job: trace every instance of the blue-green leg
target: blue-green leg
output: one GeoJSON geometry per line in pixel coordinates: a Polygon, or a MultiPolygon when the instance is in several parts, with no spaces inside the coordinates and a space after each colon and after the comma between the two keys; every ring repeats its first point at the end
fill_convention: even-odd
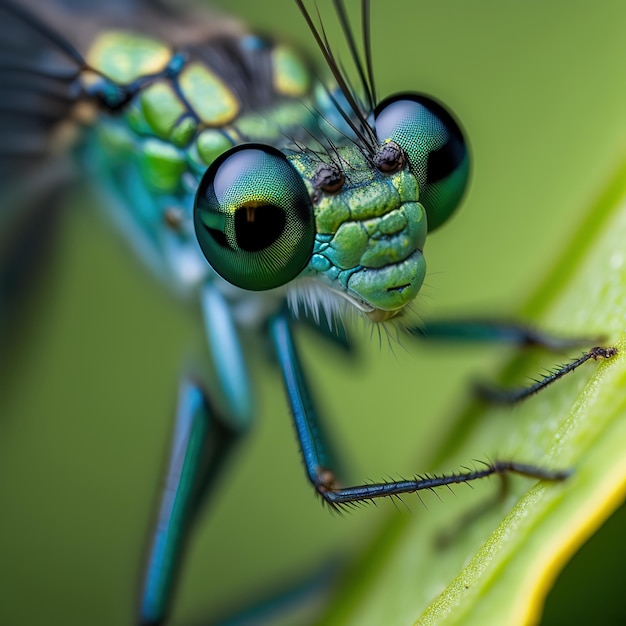
{"type": "Polygon", "coordinates": [[[415,337],[429,341],[442,341],[458,343],[488,343],[501,344],[506,343],[524,347],[536,346],[552,351],[561,351],[591,345],[601,340],[597,337],[567,337],[555,336],[524,324],[493,319],[451,319],[426,321],[423,326],[415,326],[407,329],[409,333],[415,337]]]}
{"type": "MultiPolygon", "coordinates": [[[[492,320],[448,320],[428,322],[422,327],[413,327],[408,329],[409,333],[416,337],[431,341],[487,343],[508,343],[524,347],[536,346],[552,351],[561,351],[577,347],[592,345],[600,338],[568,337],[557,337],[522,324],[492,320]]],[[[513,404],[539,392],[591,359],[596,360],[611,358],[617,354],[617,349],[613,347],[605,348],[596,345],[568,363],[555,368],[549,373],[539,378],[531,385],[510,389],[505,389],[481,384],[476,387],[477,393],[488,402],[502,404],[513,404]]]]}
{"type": "Polygon", "coordinates": [[[325,605],[331,594],[340,570],[337,562],[324,562],[317,570],[312,570],[304,576],[299,573],[287,580],[281,581],[279,587],[263,589],[257,598],[242,606],[240,602],[223,616],[214,617],[202,622],[202,626],[270,626],[278,621],[282,624],[312,623],[311,616],[317,608],[325,605]]]}
{"type": "Polygon", "coordinates": [[[149,548],[148,557],[142,584],[138,622],[143,626],[162,624],[166,619],[174,597],[178,574],[184,557],[186,544],[195,520],[238,441],[248,428],[252,417],[252,404],[250,387],[237,332],[232,317],[227,315],[228,304],[217,290],[208,285],[202,289],[201,297],[210,354],[217,372],[222,389],[222,408],[218,411],[198,382],[185,378],[180,385],[171,449],[163,492],[149,548]]]}
{"type": "Polygon", "coordinates": [[[611,347],[607,348],[596,346],[585,352],[579,357],[554,369],[528,386],[510,389],[503,389],[486,385],[479,385],[475,388],[481,397],[489,402],[497,404],[513,404],[522,401],[530,396],[538,393],[567,374],[573,371],[586,362],[590,360],[595,360],[608,359],[617,355],[617,348],[611,347]]]}
{"type": "Polygon", "coordinates": [[[539,479],[552,480],[561,480],[569,476],[567,471],[552,471],[540,467],[508,461],[496,461],[479,470],[439,476],[417,476],[411,480],[375,483],[344,487],[339,485],[328,455],[326,444],[319,425],[319,420],[298,354],[290,326],[288,312],[282,311],[270,320],[270,334],[282,372],[286,391],[291,408],[297,435],[309,480],[323,499],[333,507],[385,497],[390,497],[448,485],[469,482],[492,475],[515,473],[539,479]]]}
{"type": "Polygon", "coordinates": [[[229,304],[219,290],[209,283],[202,288],[200,296],[208,348],[222,395],[221,399],[225,404],[229,419],[238,428],[247,429],[252,420],[253,408],[249,377],[240,340],[229,304]]]}
{"type": "Polygon", "coordinates": [[[240,434],[218,419],[205,394],[197,383],[189,380],[182,380],[180,387],[171,451],[163,492],[149,551],[140,600],[139,623],[146,626],[161,624],[166,617],[172,600],[186,542],[200,505],[206,497],[207,485],[214,483],[240,434]]]}

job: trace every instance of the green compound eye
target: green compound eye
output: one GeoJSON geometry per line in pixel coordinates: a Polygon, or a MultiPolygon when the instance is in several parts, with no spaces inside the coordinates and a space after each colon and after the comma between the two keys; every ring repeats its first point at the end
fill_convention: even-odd
{"type": "Polygon", "coordinates": [[[194,215],[195,230],[201,248],[210,265],[226,280],[240,288],[257,291],[271,289],[283,285],[298,275],[310,260],[315,237],[313,208],[304,182],[283,154],[273,147],[261,144],[246,144],[227,151],[212,163],[202,178],[195,198],[194,215]]]}
{"type": "Polygon", "coordinates": [[[376,107],[374,113],[377,138],[382,144],[391,139],[403,149],[408,159],[411,170],[418,180],[421,201],[427,213],[429,233],[437,228],[449,218],[458,206],[467,185],[469,170],[469,155],[461,129],[449,112],[439,103],[421,94],[404,93],[387,98],[376,107]]]}

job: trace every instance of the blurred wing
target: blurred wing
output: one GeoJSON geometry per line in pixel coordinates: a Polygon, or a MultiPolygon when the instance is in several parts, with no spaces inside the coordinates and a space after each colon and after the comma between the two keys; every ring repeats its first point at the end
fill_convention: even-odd
{"type": "Polygon", "coordinates": [[[17,306],[25,289],[40,272],[42,257],[49,250],[55,223],[67,187],[76,175],[68,149],[80,135],[81,127],[94,118],[95,102],[89,102],[82,92],[79,74],[85,63],[82,56],[101,29],[122,26],[161,37],[174,44],[201,41],[217,33],[242,32],[236,21],[203,13],[201,17],[189,10],[182,12],[156,0],[121,1],[113,0],[97,4],[82,0],[21,0],[15,2],[0,0],[0,337],[4,336],[18,310],[17,306]]]}
{"type": "Polygon", "coordinates": [[[76,60],[63,53],[55,39],[41,31],[43,24],[29,17],[22,7],[2,2],[0,8],[0,331],[3,335],[10,326],[8,318],[16,314],[15,306],[26,285],[36,274],[49,243],[63,189],[72,176],[66,155],[54,153],[55,136],[70,113],[76,99],[72,91],[78,69],[76,60]]]}

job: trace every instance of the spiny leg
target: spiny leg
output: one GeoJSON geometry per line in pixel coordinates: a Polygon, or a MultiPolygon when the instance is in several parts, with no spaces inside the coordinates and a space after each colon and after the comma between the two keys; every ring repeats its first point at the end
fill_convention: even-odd
{"type": "Polygon", "coordinates": [[[293,338],[287,313],[283,311],[270,319],[270,334],[282,372],[285,386],[292,412],[298,439],[309,479],[323,499],[332,506],[347,505],[383,497],[391,497],[454,484],[465,483],[492,475],[502,475],[513,473],[544,480],[563,480],[569,475],[569,471],[551,470],[532,465],[507,461],[496,461],[485,465],[483,469],[437,476],[417,476],[411,480],[375,483],[344,487],[338,486],[333,468],[329,465],[325,440],[320,435],[319,419],[315,409],[293,338]]]}
{"type": "Polygon", "coordinates": [[[566,364],[555,368],[546,375],[541,378],[534,381],[534,383],[526,387],[521,387],[514,389],[504,389],[483,385],[477,385],[476,390],[481,397],[489,402],[496,404],[511,404],[519,402],[541,391],[567,374],[572,372],[590,359],[596,360],[607,359],[611,358],[617,355],[617,348],[611,347],[607,348],[596,346],[585,352],[579,357],[566,364]]]}
{"type": "MultiPolygon", "coordinates": [[[[521,348],[537,347],[554,352],[560,352],[574,348],[591,345],[601,339],[600,337],[564,337],[552,335],[521,323],[498,320],[474,319],[457,320],[427,321],[422,327],[409,327],[408,332],[415,337],[427,341],[441,341],[459,343],[474,343],[513,344],[521,348]]],[[[590,359],[610,358],[618,352],[615,348],[594,347],[571,362],[555,369],[529,386],[512,389],[504,389],[483,384],[475,386],[476,391],[484,400],[494,403],[507,404],[517,402],[540,391],[590,359]]],[[[506,473],[501,474],[500,490],[491,504],[479,506],[466,515],[451,529],[446,529],[439,537],[439,547],[444,547],[475,519],[481,516],[494,504],[504,500],[509,484],[506,473]]]]}
{"type": "MultiPolygon", "coordinates": [[[[557,337],[522,324],[492,320],[447,320],[438,322],[428,322],[422,327],[411,327],[407,331],[414,336],[425,340],[484,343],[510,343],[523,347],[537,346],[552,351],[561,351],[595,343],[600,338],[568,337],[557,337]]],[[[490,402],[500,404],[513,404],[539,392],[591,359],[596,360],[612,358],[618,353],[616,348],[595,346],[571,362],[555,368],[546,375],[536,380],[530,385],[513,389],[505,389],[481,384],[476,386],[477,393],[484,399],[490,402]]]]}

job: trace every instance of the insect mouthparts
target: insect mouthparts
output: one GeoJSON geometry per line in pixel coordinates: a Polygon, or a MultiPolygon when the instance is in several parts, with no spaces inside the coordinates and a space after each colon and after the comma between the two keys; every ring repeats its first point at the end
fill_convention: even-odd
{"type": "Polygon", "coordinates": [[[410,287],[410,283],[406,283],[404,284],[387,288],[386,292],[400,292],[409,287],[410,287]]]}

